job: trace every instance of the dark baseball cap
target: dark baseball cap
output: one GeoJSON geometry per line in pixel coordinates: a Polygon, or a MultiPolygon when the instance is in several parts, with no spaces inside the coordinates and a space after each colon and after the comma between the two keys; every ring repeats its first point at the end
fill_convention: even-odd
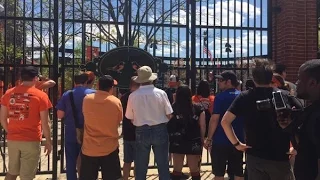
{"type": "Polygon", "coordinates": [[[21,76],[27,76],[34,77],[39,76],[39,72],[37,68],[33,66],[25,66],[27,67],[23,67],[21,70],[21,76]]]}
{"type": "Polygon", "coordinates": [[[215,78],[220,79],[226,80],[230,80],[233,86],[234,85],[238,84],[238,82],[236,74],[232,71],[224,71],[219,75],[215,75],[215,78]]]}

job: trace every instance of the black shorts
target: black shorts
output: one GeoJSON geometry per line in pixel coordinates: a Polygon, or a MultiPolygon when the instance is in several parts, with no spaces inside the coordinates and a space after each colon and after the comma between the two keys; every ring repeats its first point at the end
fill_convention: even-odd
{"type": "Polygon", "coordinates": [[[109,154],[109,155],[97,157],[92,157],[81,154],[81,163],[80,180],[94,180],[98,179],[98,172],[101,167],[102,179],[107,180],[117,180],[121,178],[122,177],[120,164],[119,155],[119,151],[117,148],[116,150],[109,154]]]}
{"type": "Polygon", "coordinates": [[[225,175],[226,169],[226,165],[228,165],[228,173],[239,177],[243,177],[243,152],[239,151],[234,147],[233,146],[217,145],[213,145],[212,148],[211,152],[212,166],[212,170],[214,175],[217,176],[222,177],[225,175]]]}
{"type": "Polygon", "coordinates": [[[196,138],[196,139],[188,141],[185,141],[185,140],[178,143],[176,142],[172,142],[172,140],[169,144],[169,152],[172,153],[179,154],[196,155],[201,155],[202,153],[202,148],[203,150],[201,138],[196,138]]]}

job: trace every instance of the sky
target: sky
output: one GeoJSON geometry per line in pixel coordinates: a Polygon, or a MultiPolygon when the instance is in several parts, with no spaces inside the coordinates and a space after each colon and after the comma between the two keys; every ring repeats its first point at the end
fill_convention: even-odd
{"type": "MultiPolygon", "coordinates": [[[[268,7],[267,9],[268,0],[202,0],[196,3],[196,33],[197,35],[196,42],[189,41],[189,47],[192,43],[196,43],[196,58],[207,58],[207,55],[203,53],[203,39],[202,35],[204,31],[208,31],[208,49],[215,58],[256,56],[267,55],[268,51],[268,7]],[[225,45],[227,42],[232,46],[229,54],[225,52],[225,45]]],[[[190,39],[190,33],[186,31],[186,27],[191,25],[186,18],[186,4],[182,3],[165,21],[156,21],[164,11],[171,9],[172,4],[176,1],[182,2],[184,0],[164,0],[164,2],[158,1],[149,9],[149,14],[142,20],[142,15],[145,11],[147,2],[153,0],[134,0],[132,2],[139,1],[145,4],[138,13],[142,23],[153,23],[153,26],[140,26],[142,32],[150,31],[151,27],[160,27],[155,36],[157,40],[162,40],[158,43],[155,56],[161,56],[181,58],[186,58],[189,50],[186,46],[187,44],[187,35],[190,39]],[[174,25],[170,28],[170,23],[174,25]]],[[[84,13],[96,15],[99,19],[113,23],[117,21],[122,23],[124,18],[120,16],[117,20],[110,19],[106,14],[105,8],[102,14],[97,14],[97,10],[91,11],[89,6],[85,6],[84,13]]],[[[66,42],[66,48],[81,47],[83,39],[80,33],[70,40],[66,42]]],[[[93,46],[100,47],[101,51],[107,51],[115,46],[105,41],[93,41],[93,46]]],[[[72,27],[65,32],[71,34],[75,31],[78,31],[81,26],[80,20],[74,25],[70,22],[66,22],[66,27],[72,27]]],[[[100,35],[100,29],[94,24],[92,25],[88,23],[86,26],[86,31],[96,35],[100,35]]],[[[104,23],[103,27],[116,37],[115,29],[115,25],[104,23]]],[[[42,37],[43,43],[49,45],[49,36],[48,32],[44,32],[42,37]]],[[[142,35],[139,39],[139,47],[144,48],[146,38],[142,35]]],[[[27,46],[32,46],[32,38],[31,33],[27,33],[27,46]]],[[[132,7],[132,15],[137,15],[137,9],[133,2],[132,7]]],[[[73,6],[66,6],[66,11],[72,12],[73,6]]],[[[120,1],[113,0],[114,6],[119,5],[120,1]]],[[[33,46],[39,46],[38,42],[34,39],[33,46]]],[[[123,26],[119,26],[121,34],[123,34],[123,26]]],[[[154,50],[151,48],[146,49],[152,54],[154,50]]],[[[72,18],[72,16],[66,13],[66,18],[72,18]]],[[[99,8],[97,4],[93,4],[93,8],[99,8]]],[[[35,7],[34,10],[39,12],[40,8],[35,7]]],[[[75,9],[80,6],[74,5],[75,9]]],[[[90,1],[84,1],[85,4],[90,1]]],[[[48,23],[42,27],[48,26],[48,23]]],[[[105,0],[101,0],[102,4],[105,0]]]]}

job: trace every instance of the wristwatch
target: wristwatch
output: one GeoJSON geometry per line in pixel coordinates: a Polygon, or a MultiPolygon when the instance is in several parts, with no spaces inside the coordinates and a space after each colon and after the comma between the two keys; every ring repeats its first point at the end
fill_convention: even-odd
{"type": "Polygon", "coordinates": [[[237,146],[240,145],[240,142],[238,141],[238,142],[232,145],[235,147],[237,146]]]}

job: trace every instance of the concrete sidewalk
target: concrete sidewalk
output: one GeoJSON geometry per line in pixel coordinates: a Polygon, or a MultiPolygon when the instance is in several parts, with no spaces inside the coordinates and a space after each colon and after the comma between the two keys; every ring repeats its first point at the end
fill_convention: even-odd
{"type": "MultiPolygon", "coordinates": [[[[209,166],[204,166],[200,169],[202,169],[201,178],[201,180],[212,180],[214,177],[211,172],[211,167],[209,166]]],[[[159,179],[157,169],[149,169],[148,171],[147,180],[157,180],[159,179]]],[[[35,179],[36,180],[47,180],[48,177],[48,180],[51,179],[51,175],[37,175],[35,179]]],[[[58,178],[60,180],[66,180],[66,174],[64,173],[62,174],[60,174],[58,178]]],[[[183,171],[183,173],[184,171],[187,175],[189,171],[188,168],[184,168],[183,171]]],[[[128,178],[131,180],[132,180],[136,179],[133,177],[128,178]]],[[[0,180],[4,180],[4,177],[0,177],[0,180]]],[[[225,180],[228,180],[227,176],[225,176],[225,180]]],[[[100,180],[101,178],[101,173],[99,176],[100,180]]],[[[20,178],[16,178],[19,180],[20,180],[20,178]]],[[[191,176],[189,179],[191,180],[191,176]]]]}

